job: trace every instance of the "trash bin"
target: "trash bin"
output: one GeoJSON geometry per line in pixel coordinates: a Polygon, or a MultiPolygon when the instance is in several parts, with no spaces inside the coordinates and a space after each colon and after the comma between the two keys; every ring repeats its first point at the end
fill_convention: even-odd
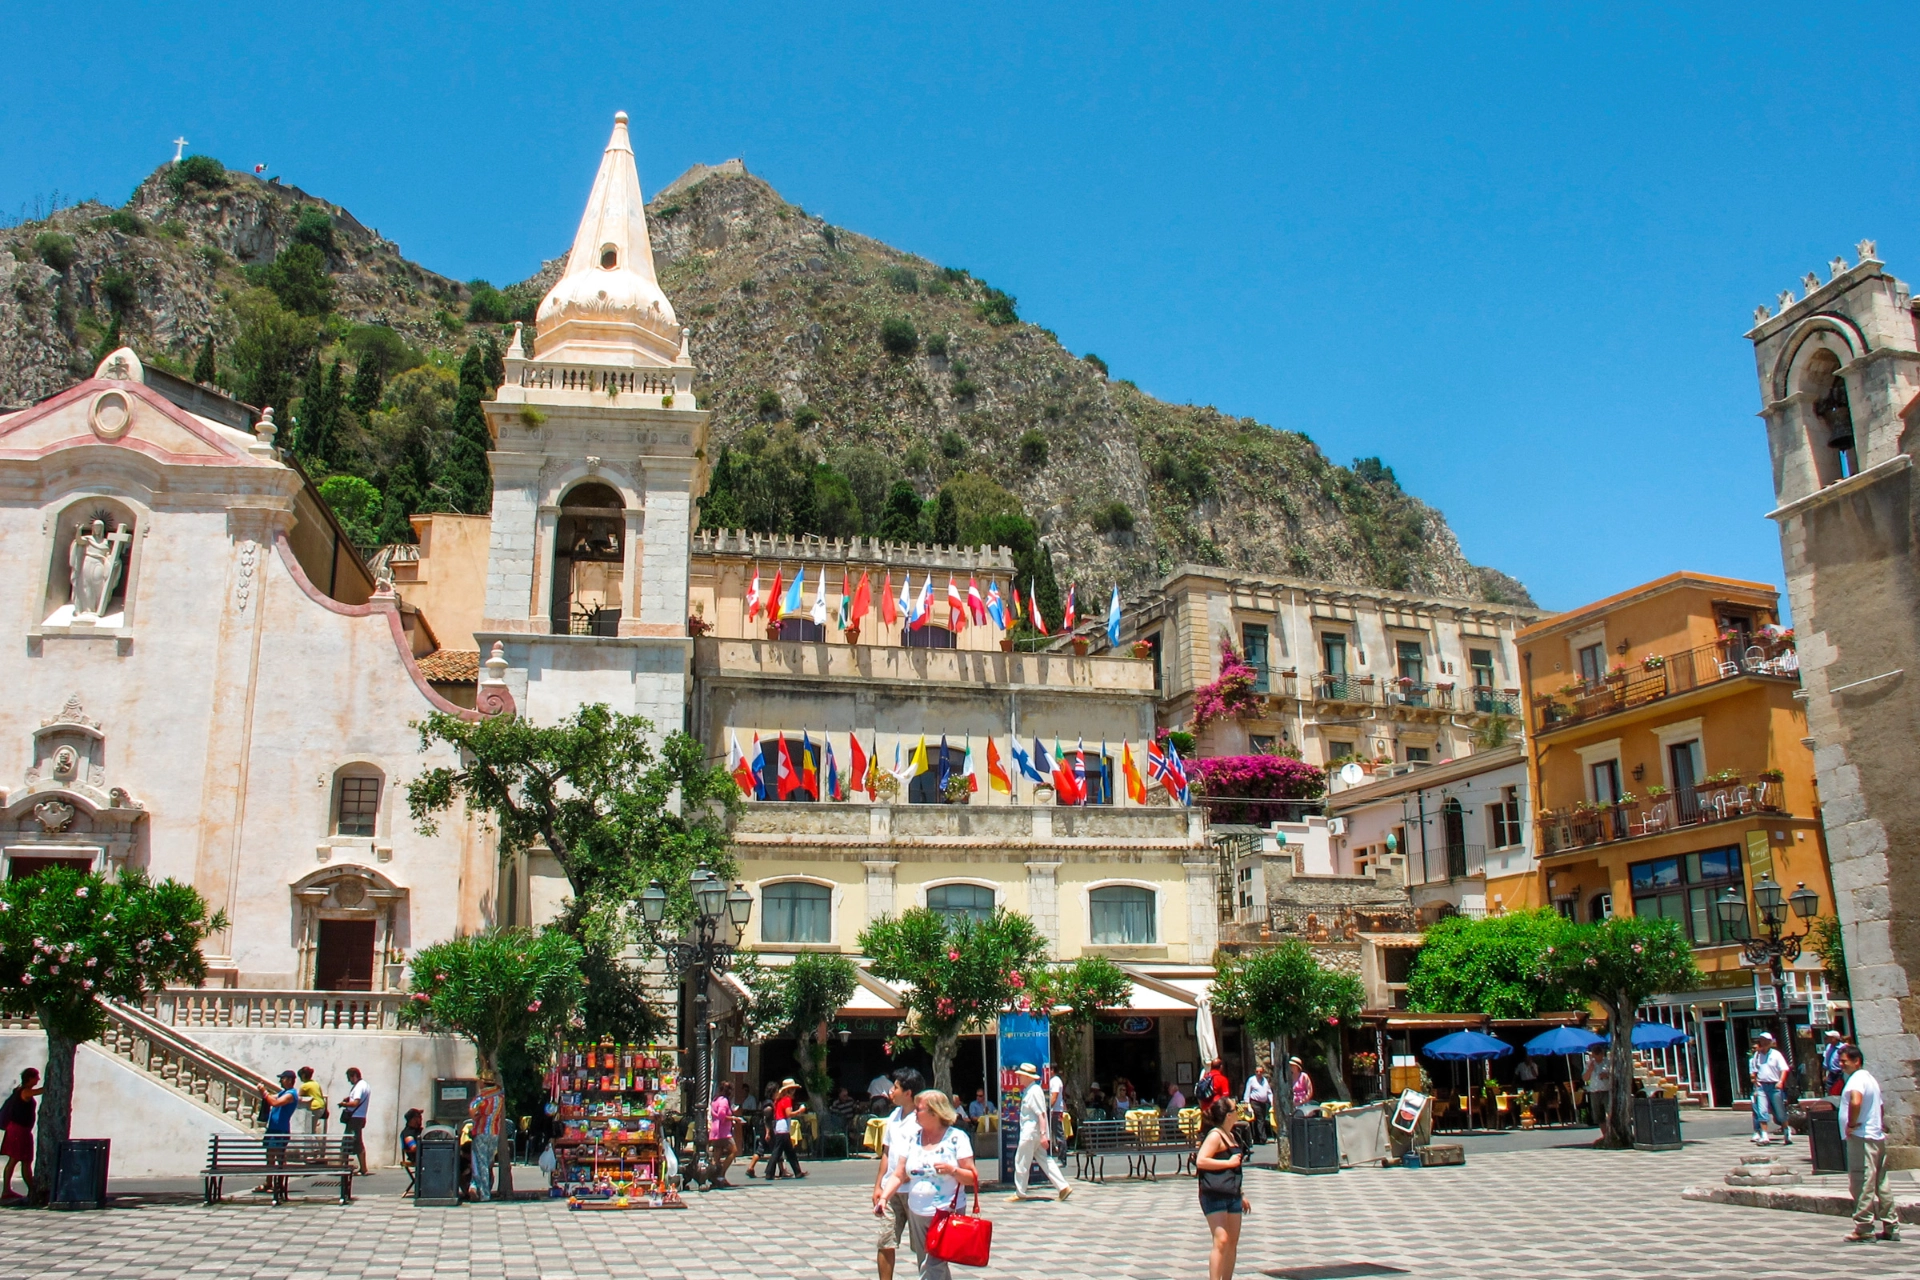
{"type": "Polygon", "coordinates": [[[416,1203],[422,1205],[451,1206],[460,1204],[458,1172],[459,1146],[457,1133],[450,1127],[436,1124],[426,1127],[418,1141],[416,1161],[416,1203]]]}
{"type": "Polygon", "coordinates": [[[110,1139],[69,1139],[61,1142],[57,1148],[51,1185],[50,1208],[72,1210],[107,1207],[107,1190],[110,1139]]]}
{"type": "Polygon", "coordinates": [[[1811,1099],[1803,1104],[1811,1150],[1814,1174],[1841,1173],[1847,1172],[1846,1147],[1841,1131],[1837,1106],[1828,1099],[1811,1099]]]}
{"type": "Polygon", "coordinates": [[[1633,1101],[1633,1144],[1636,1150],[1650,1151],[1679,1150],[1682,1146],[1678,1098],[1665,1097],[1635,1097],[1633,1101]]]}
{"type": "Polygon", "coordinates": [[[1334,1118],[1294,1114],[1289,1122],[1290,1170],[1297,1173],[1310,1174],[1336,1173],[1341,1171],[1337,1127],[1334,1118]]]}

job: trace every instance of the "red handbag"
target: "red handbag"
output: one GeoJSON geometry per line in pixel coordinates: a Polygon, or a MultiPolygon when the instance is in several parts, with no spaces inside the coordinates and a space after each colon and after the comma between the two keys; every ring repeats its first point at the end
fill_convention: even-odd
{"type": "Polygon", "coordinates": [[[993,1225],[990,1220],[979,1216],[978,1185],[973,1188],[973,1216],[962,1212],[960,1207],[964,1200],[964,1189],[957,1189],[954,1210],[938,1209],[927,1231],[926,1241],[928,1253],[935,1258],[958,1265],[981,1267],[988,1265],[990,1253],[993,1225]]]}

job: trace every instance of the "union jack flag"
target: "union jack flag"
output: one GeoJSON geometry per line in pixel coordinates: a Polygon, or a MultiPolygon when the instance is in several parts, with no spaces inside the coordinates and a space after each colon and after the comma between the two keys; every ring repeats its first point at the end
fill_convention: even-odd
{"type": "Polygon", "coordinates": [[[1148,773],[1149,779],[1160,784],[1169,794],[1177,797],[1182,804],[1190,804],[1190,790],[1183,765],[1173,744],[1168,740],[1163,747],[1160,740],[1149,741],[1147,755],[1148,773]]]}

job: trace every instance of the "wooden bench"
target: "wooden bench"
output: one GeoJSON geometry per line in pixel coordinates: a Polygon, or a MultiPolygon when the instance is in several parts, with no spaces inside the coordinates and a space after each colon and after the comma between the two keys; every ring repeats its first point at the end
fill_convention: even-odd
{"type": "Polygon", "coordinates": [[[340,1204],[350,1203],[355,1164],[352,1136],[296,1135],[274,1134],[239,1136],[210,1134],[207,1165],[203,1173],[207,1206],[221,1202],[227,1175],[265,1176],[277,1206],[288,1199],[288,1178],[317,1174],[338,1180],[340,1204]]]}
{"type": "Polygon", "coordinates": [[[1129,1177],[1139,1177],[1149,1180],[1157,1180],[1159,1157],[1172,1156],[1175,1160],[1174,1176],[1178,1176],[1191,1170],[1197,1157],[1197,1145],[1183,1132],[1178,1117],[1161,1117],[1156,1133],[1136,1133],[1129,1155],[1129,1177]]]}
{"type": "MultiPolygon", "coordinates": [[[[1132,1136],[1126,1131],[1126,1122],[1122,1120],[1089,1120],[1076,1126],[1075,1138],[1076,1176],[1083,1180],[1105,1182],[1105,1158],[1110,1154],[1128,1154],[1133,1145],[1132,1136]]],[[[1128,1155],[1130,1171],[1133,1157],[1128,1155]]]]}

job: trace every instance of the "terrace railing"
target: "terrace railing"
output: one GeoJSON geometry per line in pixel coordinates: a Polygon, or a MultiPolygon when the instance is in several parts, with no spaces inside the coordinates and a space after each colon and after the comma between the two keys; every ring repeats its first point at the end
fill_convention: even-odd
{"type": "Polygon", "coordinates": [[[1577,683],[1550,697],[1538,696],[1533,700],[1540,709],[1542,732],[1550,732],[1726,681],[1747,677],[1763,677],[1797,681],[1799,668],[1796,651],[1790,646],[1764,640],[1743,646],[1734,642],[1720,642],[1670,655],[1649,657],[1608,675],[1596,683],[1577,683]]]}
{"type": "Polygon", "coordinates": [[[1778,779],[1726,773],[1676,793],[1655,797],[1636,798],[1609,805],[1566,808],[1549,811],[1538,820],[1540,854],[1544,856],[1730,820],[1751,814],[1786,812],[1782,786],[1778,779]]]}

